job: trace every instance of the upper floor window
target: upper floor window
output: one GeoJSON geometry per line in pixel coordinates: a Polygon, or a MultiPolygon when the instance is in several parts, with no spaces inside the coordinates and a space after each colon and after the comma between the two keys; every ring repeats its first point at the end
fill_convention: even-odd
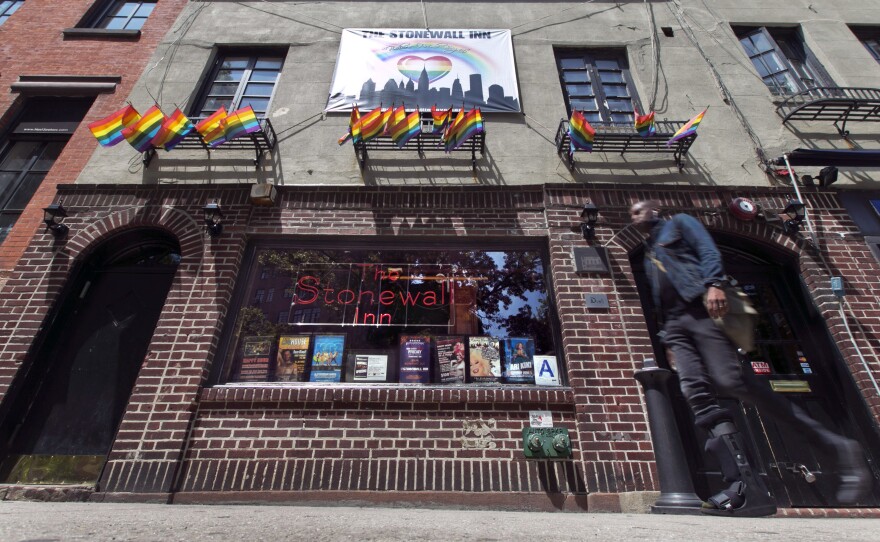
{"type": "Polygon", "coordinates": [[[638,104],[625,55],[622,51],[594,50],[563,50],[556,50],[557,63],[569,115],[574,110],[582,111],[589,122],[610,122],[632,124],[634,120],[633,114],[634,106],[638,104]]]}
{"type": "Polygon", "coordinates": [[[4,24],[8,18],[20,8],[24,2],[23,0],[5,0],[0,2],[0,25],[4,24]]]}
{"type": "Polygon", "coordinates": [[[106,8],[99,12],[96,18],[93,27],[111,30],[140,30],[155,7],[157,1],[132,1],[114,0],[106,3],[106,8]]]}
{"type": "Polygon", "coordinates": [[[791,95],[814,88],[833,85],[830,78],[803,42],[803,39],[797,28],[741,27],[734,27],[734,31],[738,37],[743,48],[764,82],[774,95],[791,95]]]}
{"type": "Polygon", "coordinates": [[[851,27],[851,30],[862,43],[874,58],[876,60],[880,63],[880,27],[851,27]]]}
{"type": "Polygon", "coordinates": [[[284,57],[277,52],[268,52],[260,54],[245,54],[232,52],[218,56],[208,82],[195,112],[196,116],[209,116],[223,106],[228,112],[250,105],[258,117],[264,117],[268,110],[278,77],[283,66],[284,57]]]}

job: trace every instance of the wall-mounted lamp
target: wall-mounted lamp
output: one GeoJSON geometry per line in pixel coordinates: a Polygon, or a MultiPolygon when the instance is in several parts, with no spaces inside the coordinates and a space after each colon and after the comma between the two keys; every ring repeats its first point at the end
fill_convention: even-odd
{"type": "Polygon", "coordinates": [[[584,220],[581,224],[581,231],[585,240],[593,239],[595,235],[595,226],[597,222],[599,214],[599,208],[594,204],[590,202],[585,204],[581,213],[581,218],[584,220]]]}
{"type": "Polygon", "coordinates": [[[801,223],[802,223],[806,215],[806,208],[805,204],[798,200],[790,200],[783,211],[790,219],[784,221],[783,226],[784,232],[788,235],[794,235],[799,231],[801,223]]]}
{"type": "Polygon", "coordinates": [[[203,207],[205,225],[208,232],[211,237],[214,237],[222,233],[222,221],[223,215],[219,204],[215,201],[207,204],[203,207]]]}
{"type": "Polygon", "coordinates": [[[46,229],[50,231],[57,238],[65,236],[69,230],[69,226],[62,224],[63,221],[68,215],[61,202],[50,204],[48,207],[44,208],[44,222],[46,225],[46,229]]]}
{"type": "Polygon", "coordinates": [[[829,186],[838,180],[838,175],[839,171],[837,167],[833,166],[827,166],[819,171],[818,175],[815,177],[808,175],[804,175],[801,177],[801,181],[804,186],[815,186],[817,180],[820,187],[827,187],[829,186]]]}

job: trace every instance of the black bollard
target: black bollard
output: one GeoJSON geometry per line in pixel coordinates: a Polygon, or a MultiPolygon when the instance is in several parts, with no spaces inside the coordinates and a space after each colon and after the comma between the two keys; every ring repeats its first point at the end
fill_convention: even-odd
{"type": "Polygon", "coordinates": [[[665,514],[699,514],[702,502],[695,492],[668,392],[667,382],[672,374],[670,370],[657,367],[653,359],[647,358],[644,362],[644,368],[635,372],[634,377],[644,388],[647,410],[660,484],[661,495],[651,509],[652,513],[665,514]]]}

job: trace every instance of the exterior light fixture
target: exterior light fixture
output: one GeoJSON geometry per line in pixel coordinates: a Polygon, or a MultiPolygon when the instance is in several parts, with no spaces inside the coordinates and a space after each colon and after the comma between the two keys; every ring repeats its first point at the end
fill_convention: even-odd
{"type": "Polygon", "coordinates": [[[223,215],[219,204],[215,201],[207,204],[203,207],[205,225],[208,232],[211,237],[214,237],[222,233],[222,221],[223,215]]]}
{"type": "Polygon", "coordinates": [[[820,187],[827,187],[829,186],[838,180],[838,175],[839,171],[837,167],[833,166],[829,166],[820,170],[816,177],[808,175],[804,175],[801,177],[801,181],[804,186],[815,186],[817,180],[820,187]]]}
{"type": "Polygon", "coordinates": [[[801,223],[802,223],[806,215],[806,207],[804,203],[798,200],[790,200],[783,211],[790,219],[784,221],[783,226],[784,232],[788,235],[794,235],[799,231],[801,223]]]}
{"type": "Polygon", "coordinates": [[[599,214],[599,208],[594,204],[590,202],[585,204],[581,213],[581,218],[584,220],[581,224],[581,231],[585,240],[589,240],[595,238],[595,226],[597,222],[599,214]]]}
{"type": "Polygon", "coordinates": [[[48,207],[44,208],[44,222],[46,225],[46,229],[52,233],[57,238],[65,236],[69,230],[69,226],[62,224],[63,221],[68,215],[61,202],[50,204],[48,207]]]}

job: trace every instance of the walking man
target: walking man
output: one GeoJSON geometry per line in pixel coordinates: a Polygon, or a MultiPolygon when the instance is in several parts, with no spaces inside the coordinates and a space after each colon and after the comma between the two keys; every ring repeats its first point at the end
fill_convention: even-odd
{"type": "Polygon", "coordinates": [[[731,486],[704,502],[703,512],[716,515],[755,517],[775,514],[775,502],[747,459],[745,440],[734,425],[732,413],[718,405],[717,394],[734,397],[759,407],[761,412],[800,429],[803,435],[827,452],[835,461],[833,471],[837,477],[837,500],[845,504],[854,504],[870,490],[872,479],[859,444],[833,432],[809,416],[802,408],[762,386],[751,371],[743,369],[736,349],[711,319],[725,315],[728,309],[724,287],[728,284],[720,253],[708,232],[699,221],[690,215],[678,214],[667,220],[660,219],[660,203],[650,200],[638,202],[630,208],[633,226],[647,235],[645,265],[655,304],[663,319],[662,342],[673,354],[682,392],[694,413],[696,424],[710,433],[705,449],[718,458],[724,478],[731,486]]]}

